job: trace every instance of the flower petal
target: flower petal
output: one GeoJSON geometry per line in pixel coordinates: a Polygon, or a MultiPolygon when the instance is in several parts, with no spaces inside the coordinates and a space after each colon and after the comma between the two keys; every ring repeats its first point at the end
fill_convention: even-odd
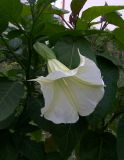
{"type": "Polygon", "coordinates": [[[67,71],[70,69],[68,68],[62,63],[56,59],[51,59],[49,60],[48,61],[48,69],[49,73],[55,71],[67,71]]]}
{"type": "MultiPolygon", "coordinates": [[[[43,78],[42,76],[36,79],[38,80],[43,79],[41,80],[48,81],[52,81],[66,77],[70,77],[75,76],[82,80],[85,83],[91,85],[99,85],[104,86],[104,83],[102,79],[100,70],[99,69],[95,63],[91,60],[79,54],[80,56],[80,65],[76,68],[72,70],[67,69],[63,70],[62,69],[64,65],[62,63],[57,60],[56,61],[54,60],[50,60],[50,66],[51,66],[55,68],[56,68],[54,72],[49,73],[48,76],[47,76],[43,78]],[[58,66],[59,65],[61,65],[62,64],[62,67],[59,67],[58,66]],[[59,68],[57,70],[57,67],[59,68]]],[[[66,69],[66,66],[65,67],[66,69]]]]}
{"type": "Polygon", "coordinates": [[[67,82],[69,86],[70,89],[71,87],[71,91],[75,94],[75,98],[77,102],[78,108],[77,107],[78,113],[82,116],[86,116],[92,113],[99,102],[102,98],[104,94],[104,87],[102,86],[92,86],[84,84],[77,80],[72,78],[69,78],[67,81],[67,82]]]}
{"type": "Polygon", "coordinates": [[[48,62],[48,68],[51,73],[47,74],[49,75],[45,77],[42,76],[35,79],[33,79],[33,81],[37,81],[41,86],[41,90],[42,90],[45,101],[45,107],[41,109],[42,116],[43,116],[47,119],[57,124],[62,123],[74,123],[79,119],[79,115],[84,116],[86,116],[93,112],[95,108],[104,95],[104,83],[101,77],[101,74],[99,69],[95,63],[91,60],[79,54],[80,56],[80,65],[76,68],[72,70],[69,69],[63,64],[57,60],[53,59],[48,62]]]}
{"type": "Polygon", "coordinates": [[[99,85],[104,86],[104,83],[102,79],[100,70],[99,69],[95,63],[91,60],[85,57],[85,63],[84,60],[84,56],[83,56],[79,54],[80,56],[80,62],[81,62],[79,66],[78,65],[77,70],[78,68],[76,76],[77,77],[81,79],[85,82],[93,85],[99,85]]]}
{"type": "Polygon", "coordinates": [[[64,71],[55,71],[50,73],[45,77],[41,76],[35,79],[29,80],[32,81],[36,81],[40,83],[40,81],[43,82],[50,82],[66,77],[70,77],[74,76],[77,72],[76,70],[70,70],[66,72],[64,71]]]}
{"type": "Polygon", "coordinates": [[[69,96],[66,92],[64,86],[62,86],[63,82],[62,83],[58,81],[55,81],[51,84],[44,83],[42,89],[43,94],[45,99],[45,107],[41,109],[42,116],[43,114],[45,118],[57,124],[62,123],[75,123],[78,119],[79,117],[76,109],[70,100],[68,96],[69,96]]]}

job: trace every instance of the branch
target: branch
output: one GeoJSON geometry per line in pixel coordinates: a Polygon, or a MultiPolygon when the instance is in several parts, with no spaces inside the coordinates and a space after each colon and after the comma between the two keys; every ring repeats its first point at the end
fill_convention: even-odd
{"type": "Polygon", "coordinates": [[[107,122],[103,128],[104,128],[104,131],[108,126],[109,125],[117,118],[122,114],[124,114],[124,112],[117,112],[119,113],[115,113],[108,122],[107,122]]]}
{"type": "Polygon", "coordinates": [[[73,29],[73,27],[68,23],[67,22],[63,17],[62,15],[59,15],[65,24],[71,29],[73,29]]]}

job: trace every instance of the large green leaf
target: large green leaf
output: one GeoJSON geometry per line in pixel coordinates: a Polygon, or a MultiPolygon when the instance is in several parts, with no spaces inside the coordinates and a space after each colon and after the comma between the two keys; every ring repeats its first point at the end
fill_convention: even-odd
{"type": "Polygon", "coordinates": [[[4,121],[6,119],[11,115],[13,114],[16,108],[19,104],[20,99],[21,99],[24,94],[24,89],[23,85],[17,82],[5,81],[1,80],[3,81],[0,81],[0,122],[4,121]]]}
{"type": "Polygon", "coordinates": [[[43,143],[38,143],[27,138],[23,139],[23,140],[21,148],[22,155],[28,159],[26,160],[42,160],[43,159],[44,160],[45,158],[44,150],[43,147],[43,143]]]}
{"type": "Polygon", "coordinates": [[[124,67],[124,63],[123,65],[124,60],[112,55],[113,54],[108,53],[110,52],[104,51],[106,52],[102,52],[102,54],[98,52],[97,55],[101,56],[109,60],[114,64],[117,66],[119,66],[124,67]]]}
{"type": "Polygon", "coordinates": [[[79,18],[78,19],[76,25],[76,30],[88,30],[89,26],[89,24],[85,21],[83,20],[85,19],[79,18]]]}
{"type": "Polygon", "coordinates": [[[74,149],[76,149],[77,146],[80,142],[82,135],[86,132],[87,128],[87,124],[85,120],[86,119],[81,118],[80,119],[76,124],[62,125],[55,126],[54,130],[52,132],[53,136],[58,147],[63,158],[64,159],[68,158],[71,154],[74,149]]]}
{"type": "Polygon", "coordinates": [[[104,132],[106,133],[99,134],[95,132],[89,131],[84,135],[86,136],[83,136],[80,147],[80,160],[117,160],[116,144],[116,140],[115,136],[110,133],[104,132]]]}
{"type": "Polygon", "coordinates": [[[64,27],[60,25],[58,21],[56,20],[55,19],[52,14],[42,12],[44,13],[40,14],[35,23],[34,27],[32,31],[32,33],[34,37],[34,38],[43,36],[44,35],[48,36],[52,34],[54,34],[62,30],[63,32],[64,28],[64,27]]]}
{"type": "Polygon", "coordinates": [[[9,117],[2,121],[0,121],[0,129],[4,129],[8,127],[14,122],[15,118],[14,114],[10,115],[9,117]]]}
{"type": "Polygon", "coordinates": [[[19,0],[9,0],[9,3],[8,0],[0,0],[0,29],[1,27],[0,32],[4,31],[7,25],[7,23],[11,21],[12,22],[17,22],[17,20],[18,20],[22,10],[22,5],[19,0]]]}
{"type": "Polygon", "coordinates": [[[105,93],[103,98],[100,102],[96,108],[96,109],[89,117],[89,121],[90,119],[91,124],[96,124],[101,120],[105,118],[105,116],[113,111],[114,104],[116,100],[117,83],[119,76],[119,72],[116,66],[110,61],[105,58],[104,58],[100,56],[98,56],[97,59],[98,65],[101,71],[105,85],[105,93]]]}
{"type": "Polygon", "coordinates": [[[9,143],[3,144],[1,142],[0,151],[0,160],[17,160],[17,155],[16,151],[9,143]]]}
{"type": "Polygon", "coordinates": [[[85,10],[82,14],[82,19],[88,22],[90,22],[94,19],[100,16],[102,16],[106,14],[110,13],[117,10],[121,10],[124,9],[124,6],[93,6],[95,7],[91,7],[85,10]]]}
{"type": "Polygon", "coordinates": [[[86,39],[80,38],[76,39],[78,38],[67,37],[60,39],[56,44],[54,50],[58,59],[68,67],[70,68],[74,68],[78,66],[79,62],[79,56],[78,49],[79,49],[81,54],[95,61],[95,55],[89,43],[86,39]]]}
{"type": "Polygon", "coordinates": [[[11,136],[8,131],[8,134],[7,131],[1,131],[0,134],[0,160],[17,160],[17,154],[18,154],[15,148],[15,147],[11,142],[11,136]]]}
{"type": "Polygon", "coordinates": [[[4,31],[7,27],[8,25],[8,21],[7,20],[2,18],[1,13],[0,16],[0,33],[4,31]]]}
{"type": "MultiPolygon", "coordinates": [[[[62,33],[60,32],[65,32],[65,27],[61,25],[56,24],[48,22],[49,23],[45,23],[44,26],[44,27],[41,33],[40,31],[39,32],[38,34],[38,31],[36,32],[38,36],[39,33],[40,35],[40,33],[43,35],[45,35],[49,37],[54,36],[57,34],[62,33]]],[[[36,28],[39,29],[40,30],[40,28],[36,28]]]]}
{"type": "Polygon", "coordinates": [[[23,17],[31,15],[31,13],[30,6],[28,5],[23,4],[23,8],[21,13],[21,17],[23,17]]]}
{"type": "Polygon", "coordinates": [[[48,5],[46,9],[45,8],[44,13],[51,14],[61,15],[69,13],[69,11],[62,9],[60,9],[54,6],[50,5],[48,5]]]}
{"type": "Polygon", "coordinates": [[[120,120],[118,125],[117,138],[117,144],[118,158],[120,160],[124,160],[124,114],[123,116],[120,120]]]}
{"type": "Polygon", "coordinates": [[[106,21],[110,24],[112,24],[120,27],[124,27],[124,21],[122,17],[116,12],[113,12],[109,13],[106,15],[105,16],[106,21]]]}
{"type": "Polygon", "coordinates": [[[0,143],[1,141],[0,150],[0,160],[43,160],[41,159],[45,160],[45,156],[44,151],[43,144],[42,142],[38,143],[29,139],[27,135],[26,137],[23,132],[18,132],[17,129],[15,133],[11,133],[6,130],[4,130],[0,132],[0,143]]]}
{"type": "Polygon", "coordinates": [[[83,7],[87,0],[72,0],[71,5],[71,9],[73,14],[75,15],[79,14],[80,11],[83,7]]]}
{"type": "Polygon", "coordinates": [[[47,156],[46,160],[62,160],[62,159],[59,153],[57,152],[54,152],[47,154],[47,156]]]}

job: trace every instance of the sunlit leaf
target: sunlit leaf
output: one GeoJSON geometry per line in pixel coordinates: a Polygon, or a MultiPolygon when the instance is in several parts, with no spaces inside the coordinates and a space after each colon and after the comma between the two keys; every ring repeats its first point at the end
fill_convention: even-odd
{"type": "Polygon", "coordinates": [[[71,5],[71,9],[73,14],[75,15],[79,14],[80,11],[83,7],[87,0],[72,0],[71,5]]]}
{"type": "Polygon", "coordinates": [[[124,9],[124,6],[95,6],[91,7],[85,10],[82,14],[82,19],[88,22],[90,22],[94,19],[100,16],[102,16],[106,14],[110,13],[117,10],[121,10],[124,9]]]}
{"type": "Polygon", "coordinates": [[[118,14],[117,12],[112,12],[106,15],[105,16],[106,21],[111,24],[121,27],[124,27],[124,22],[123,18],[119,15],[118,14]]]}

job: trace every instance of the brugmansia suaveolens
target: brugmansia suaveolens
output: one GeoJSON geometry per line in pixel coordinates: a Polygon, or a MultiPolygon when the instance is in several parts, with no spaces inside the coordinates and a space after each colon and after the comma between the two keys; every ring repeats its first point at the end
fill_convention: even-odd
{"type": "MultiPolygon", "coordinates": [[[[47,65],[49,74],[45,77],[41,76],[33,80],[38,82],[40,84],[41,88],[45,101],[45,105],[41,110],[41,115],[45,117],[47,119],[57,124],[62,123],[74,123],[79,120],[79,115],[82,116],[86,116],[92,113],[99,102],[102,98],[104,94],[104,83],[101,77],[101,73],[99,69],[95,63],[91,60],[83,56],[79,53],[80,59],[80,63],[78,67],[74,69],[71,70],[55,58],[55,56],[49,56],[45,56],[45,55],[47,51],[47,47],[43,44],[37,42],[34,46],[35,50],[45,58],[46,57],[47,61],[47,65]]],[[[48,52],[50,51],[52,55],[52,51],[48,48],[48,52]]]]}

